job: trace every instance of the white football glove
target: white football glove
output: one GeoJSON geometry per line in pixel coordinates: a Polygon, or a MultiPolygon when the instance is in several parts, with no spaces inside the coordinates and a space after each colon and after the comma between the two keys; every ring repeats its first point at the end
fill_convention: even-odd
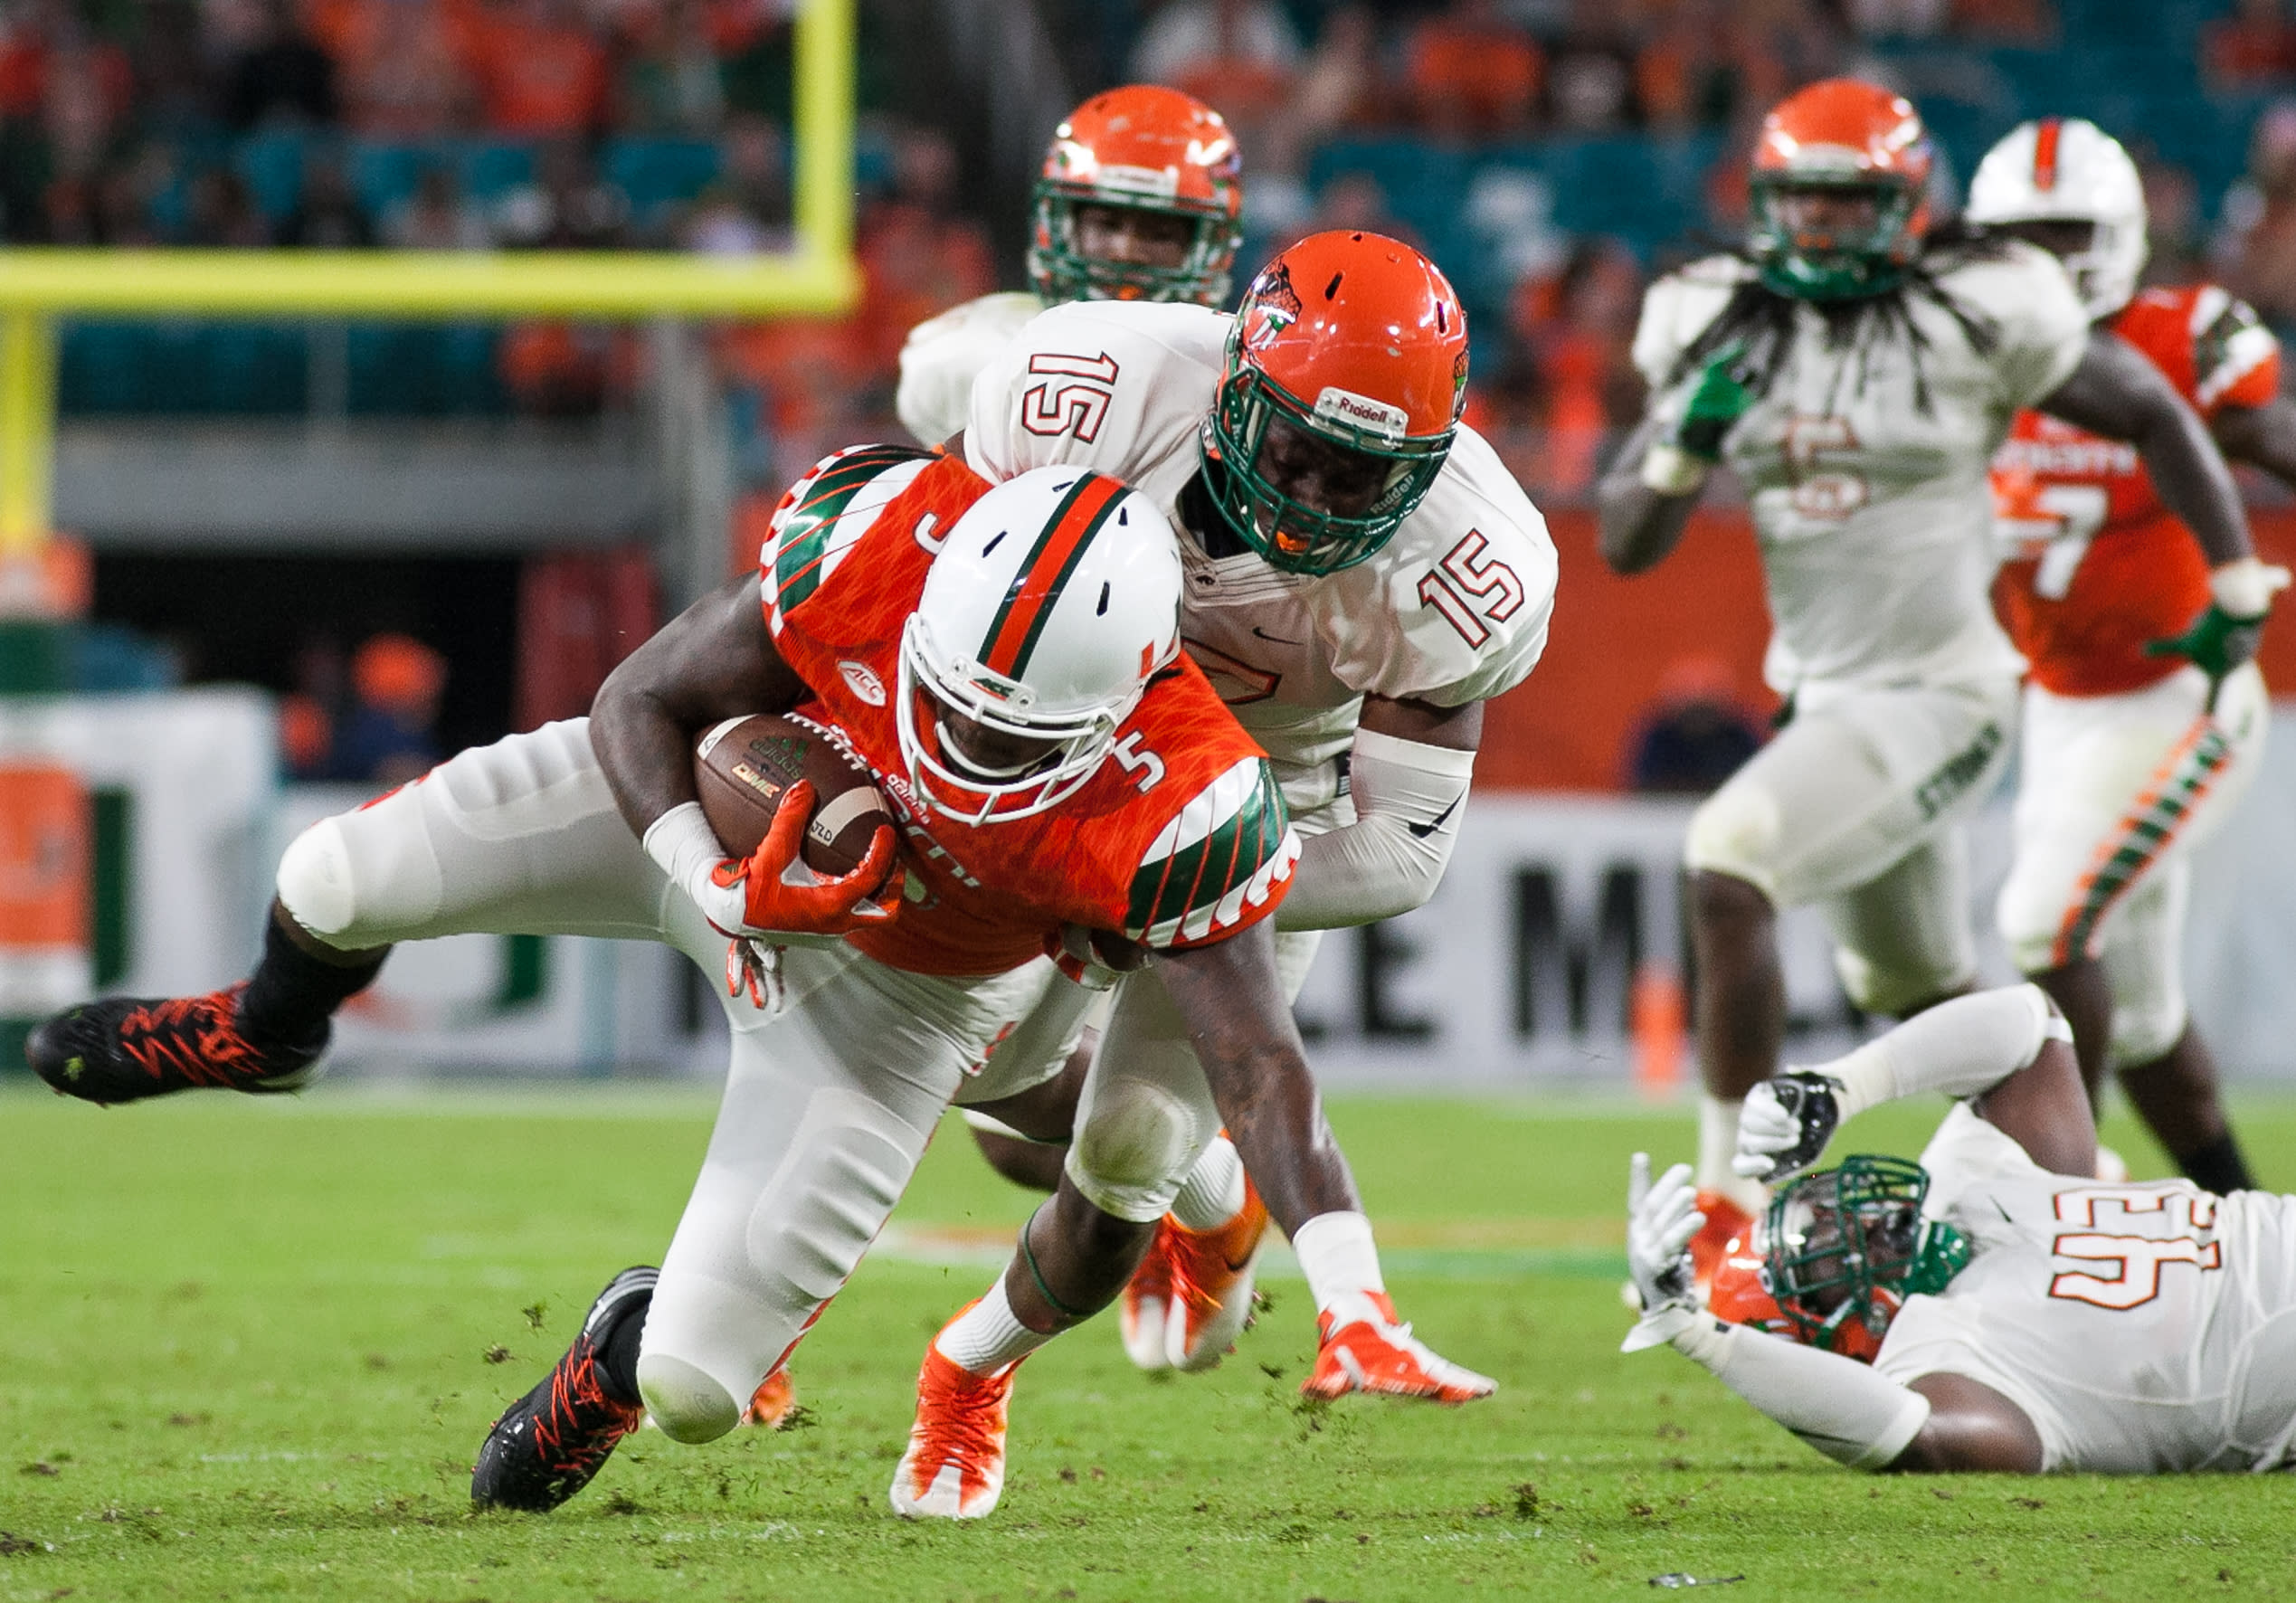
{"type": "Polygon", "coordinates": [[[1805,1071],[1790,1071],[1756,1085],[1745,1098],[1740,1113],[1738,1143],[1731,1169],[1741,1176],[1771,1181],[1781,1180],[1813,1166],[1822,1155],[1840,1121],[1845,1084],[1833,1077],[1805,1071]]]}
{"type": "Polygon", "coordinates": [[[1630,1161],[1627,1241],[1629,1272],[1644,1309],[1643,1318],[1623,1342],[1621,1351],[1629,1352],[1668,1342],[1674,1336],[1695,1324],[1699,1314],[1689,1243],[1707,1221],[1697,1207],[1691,1166],[1677,1163],[1653,1183],[1648,1153],[1636,1152],[1630,1161]]]}

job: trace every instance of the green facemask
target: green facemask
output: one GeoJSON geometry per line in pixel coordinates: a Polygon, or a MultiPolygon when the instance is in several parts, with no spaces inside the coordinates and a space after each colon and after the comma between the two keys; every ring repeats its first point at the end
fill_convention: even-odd
{"type": "Polygon", "coordinates": [[[1196,210],[1181,203],[1130,203],[1108,194],[1041,178],[1033,189],[1034,226],[1027,266],[1032,289],[1049,305],[1080,300],[1124,299],[1222,307],[1229,298],[1231,263],[1241,239],[1241,229],[1220,209],[1196,210]],[[1184,262],[1170,268],[1107,261],[1085,255],[1076,248],[1076,210],[1080,205],[1126,206],[1163,215],[1185,215],[1196,230],[1184,262]]]}
{"type": "Polygon", "coordinates": [[[1930,1181],[1919,1165],[1898,1158],[1865,1154],[1849,1157],[1836,1169],[1801,1177],[1777,1193],[1766,1217],[1762,1283],[1807,1341],[1830,1351],[1853,1321],[1878,1339],[1906,1296],[1940,1292],[1971,1259],[1969,1238],[1951,1226],[1920,1215],[1930,1181]]]}
{"type": "Polygon", "coordinates": [[[1900,259],[1918,195],[1902,185],[1873,183],[1832,185],[1757,175],[1751,185],[1751,223],[1748,243],[1759,263],[1762,282],[1775,292],[1796,299],[1820,301],[1862,299],[1887,292],[1904,281],[1905,265],[1900,259]],[[1824,247],[1804,246],[1779,214],[1779,202],[1792,192],[1830,188],[1875,196],[1874,220],[1864,229],[1841,231],[1824,247]]]}

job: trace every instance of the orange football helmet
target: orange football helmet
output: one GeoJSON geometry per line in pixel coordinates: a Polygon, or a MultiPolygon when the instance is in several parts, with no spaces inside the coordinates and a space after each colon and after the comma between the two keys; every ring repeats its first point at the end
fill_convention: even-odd
{"type": "Polygon", "coordinates": [[[1194,302],[1216,308],[1227,301],[1234,255],[1240,242],[1241,162],[1233,136],[1219,114],[1191,95],[1161,86],[1132,85],[1095,95],[1058,127],[1034,189],[1034,223],[1028,264],[1032,288],[1048,303],[1099,299],[1194,302]],[[1077,209],[1086,204],[1185,218],[1194,230],[1183,259],[1177,266],[1158,266],[1087,254],[1077,238],[1077,209]]]}
{"type": "Polygon", "coordinates": [[[1451,445],[1465,403],[1469,355],[1466,318],[1456,292],[1432,262],[1408,245],[1375,233],[1337,230],[1310,236],[1278,254],[1251,282],[1229,337],[1225,373],[1201,436],[1208,488],[1238,536],[1277,569],[1312,574],[1328,574],[1365,560],[1388,541],[1430,488],[1451,445]],[[1322,497],[1353,504],[1346,510],[1295,493],[1307,477],[1319,480],[1322,497]]]}
{"type": "Polygon", "coordinates": [[[1855,80],[1837,79],[1814,83],[1779,104],[1762,122],[1750,175],[1752,222],[1749,243],[1760,263],[1764,281],[1779,293],[1812,300],[1846,299],[1878,294],[1895,287],[1919,251],[1929,224],[1928,187],[1934,158],[1927,132],[1908,100],[1887,90],[1855,80]]]}
{"type": "MultiPolygon", "coordinates": [[[[1763,1277],[1764,1254],[1760,1245],[1759,1225],[1730,1238],[1710,1284],[1708,1309],[1715,1317],[1728,1323],[1749,1325],[1785,1339],[1810,1344],[1816,1340],[1802,1323],[1790,1317],[1768,1289],[1763,1277]]],[[[1817,1343],[1846,1357],[1870,1363],[1880,1351],[1881,1340],[1862,1322],[1852,1319],[1828,1333],[1829,1342],[1817,1343]]]]}

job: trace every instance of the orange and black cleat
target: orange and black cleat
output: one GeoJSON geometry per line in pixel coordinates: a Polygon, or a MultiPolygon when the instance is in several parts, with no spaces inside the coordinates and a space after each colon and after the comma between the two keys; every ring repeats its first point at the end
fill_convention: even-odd
{"type": "Polygon", "coordinates": [[[544,1379],[495,1421],[480,1448],[470,1483],[473,1505],[546,1513],[564,1503],[588,1484],[622,1438],[641,1426],[646,1411],[641,1402],[619,1400],[608,1393],[598,1356],[622,1319],[644,1318],[659,1271],[642,1266],[623,1270],[599,1294],[567,1352],[544,1379]]]}
{"type": "Polygon", "coordinates": [[[313,1077],[330,1031],[324,1020],[311,1037],[297,1043],[250,1038],[241,1028],[239,1011],[245,983],[198,996],[166,999],[109,998],[69,1008],[37,1025],[26,1042],[26,1059],[38,1077],[59,1093],[108,1106],[200,1087],[270,1094],[299,1090],[313,1077]]]}

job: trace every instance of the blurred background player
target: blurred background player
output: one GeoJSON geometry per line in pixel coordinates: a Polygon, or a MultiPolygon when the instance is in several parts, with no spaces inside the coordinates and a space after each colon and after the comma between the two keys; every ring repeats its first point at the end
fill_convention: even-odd
{"type": "Polygon", "coordinates": [[[1630,1185],[1628,1257],[1646,1311],[1624,1350],[1671,1344],[1817,1450],[1853,1467],[1906,1471],[2135,1474],[2282,1469],[2296,1451],[2296,1199],[2251,1190],[2219,1197],[2182,1180],[2134,1184],[2097,1182],[2095,1127],[2065,1021],[2038,988],[2027,984],[1952,1000],[1832,1064],[1769,1081],[1747,1097],[1737,1162],[1743,1171],[1780,1180],[1819,1158],[1838,1122],[1888,1100],[1941,1092],[1959,1098],[1916,1163],[1864,1155],[1782,1185],[1757,1238],[1770,1329],[1728,1322],[1695,1306],[1687,1244],[1702,1225],[1686,1164],[1650,1184],[1647,1157],[1636,1154],[1630,1185]]]}
{"type": "MultiPolygon", "coordinates": [[[[1421,905],[1439,881],[1459,829],[1485,700],[1525,678],[1544,646],[1556,568],[1542,519],[1481,438],[1460,423],[1468,336],[1452,286],[1416,250],[1374,234],[1315,234],[1281,253],[1255,278],[1235,318],[1193,306],[1077,302],[1046,311],[982,375],[963,444],[969,462],[995,479],[1057,461],[1122,476],[1169,513],[1182,539],[1182,644],[1269,756],[1305,845],[1276,938],[1286,999],[1296,996],[1323,929],[1368,923],[1421,905]]],[[[1112,1301],[1153,1239],[1164,1245],[1173,1282],[1162,1308],[1135,1281],[1127,1346],[1136,1359],[1193,1368],[1216,1362],[1248,1312],[1254,1257],[1267,1218],[1226,1143],[1185,1022],[1153,972],[1125,981],[1083,1086],[1058,1190],[1027,1227],[1005,1285],[1018,1293],[1010,1319],[985,1303],[952,1321],[934,1348],[984,1379],[1112,1301]],[[1048,1247],[1063,1242],[1077,1266],[1067,1281],[1038,1274],[1048,1247]]],[[[963,1437],[962,1395],[921,1388],[916,1437],[963,1437]]],[[[1474,1390],[1400,1368],[1355,1383],[1463,1401],[1474,1390]]],[[[1305,1263],[1358,1256],[1368,1224],[1292,1242],[1305,1263]]],[[[1337,1304],[1318,1314],[1342,1326],[1357,1314],[1337,1304]]],[[[1308,1386],[1323,1391],[1342,1380],[1319,1369],[1308,1386]]],[[[1140,784],[1155,785],[1159,765],[1139,764],[1140,784]]]]}
{"type": "Polygon", "coordinates": [[[1234,138],[1218,113],[1188,93],[1155,85],[1130,85],[1098,93],[1076,109],[1056,129],[1033,192],[1032,230],[1027,260],[1029,291],[985,294],[911,329],[901,353],[897,406],[901,423],[925,443],[938,444],[965,428],[973,378],[1030,318],[1047,307],[1086,299],[1186,302],[1218,308],[1227,305],[1243,201],[1240,158],[1234,138]]]}
{"type": "MultiPolygon", "coordinates": [[[[1998,902],[1999,925],[2016,964],[2050,993],[2067,1017],[2092,1096],[2110,1067],[2179,1169],[2211,1191],[2244,1190],[2253,1183],[2220,1104],[2214,1059],[2189,1020],[2180,972],[2191,848],[2228,813],[2256,773],[2270,716],[2264,685],[2250,657],[2286,570],[2259,563],[2245,545],[2205,544],[2166,507],[2135,451],[2045,413],[2023,412],[1994,463],[1993,486],[2007,562],[1995,583],[1996,608],[2030,668],[2025,699],[2014,866],[1998,902]]],[[[2206,422],[2223,453],[2296,484],[2296,407],[2280,394],[2279,343],[2248,306],[2209,282],[2137,291],[2147,252],[2148,214],[2140,175],[2122,147],[2085,119],[2024,123],[1989,151],[1970,184],[1968,219],[2055,253],[2065,264],[2090,317],[2150,360],[2206,422]]]]}
{"type": "Polygon", "coordinates": [[[1653,399],[1600,487],[1603,555],[1619,573],[1641,573],[1675,548],[1714,465],[1726,461],[1748,487],[1774,625],[1765,672],[1788,703],[1785,728],[1694,813],[1685,840],[1702,1096],[1698,1180],[1711,1230],[1700,1242],[1702,1279],[1728,1237],[1763,1204],[1760,1188],[1731,1172],[1739,1099],[1775,1070],[1785,1011],[1776,912],[1813,903],[1825,911],[1846,993],[1862,1010],[1904,1017],[1968,987],[1977,972],[1959,821],[1986,797],[2008,759],[2021,662],[1987,602],[1994,562],[1986,467],[2017,409],[2034,406],[2136,445],[2163,493],[2215,553],[2245,554],[2244,525],[2232,479],[2200,423],[2158,370],[2117,339],[2094,331],[2062,267],[2032,246],[1930,226],[1931,157],[1925,130],[1907,101],[1871,84],[1834,79],[1792,95],[1765,119],[1754,157],[1752,222],[1745,254],[1709,257],[1660,280],[1647,292],[1634,349],[1653,399]]]}

